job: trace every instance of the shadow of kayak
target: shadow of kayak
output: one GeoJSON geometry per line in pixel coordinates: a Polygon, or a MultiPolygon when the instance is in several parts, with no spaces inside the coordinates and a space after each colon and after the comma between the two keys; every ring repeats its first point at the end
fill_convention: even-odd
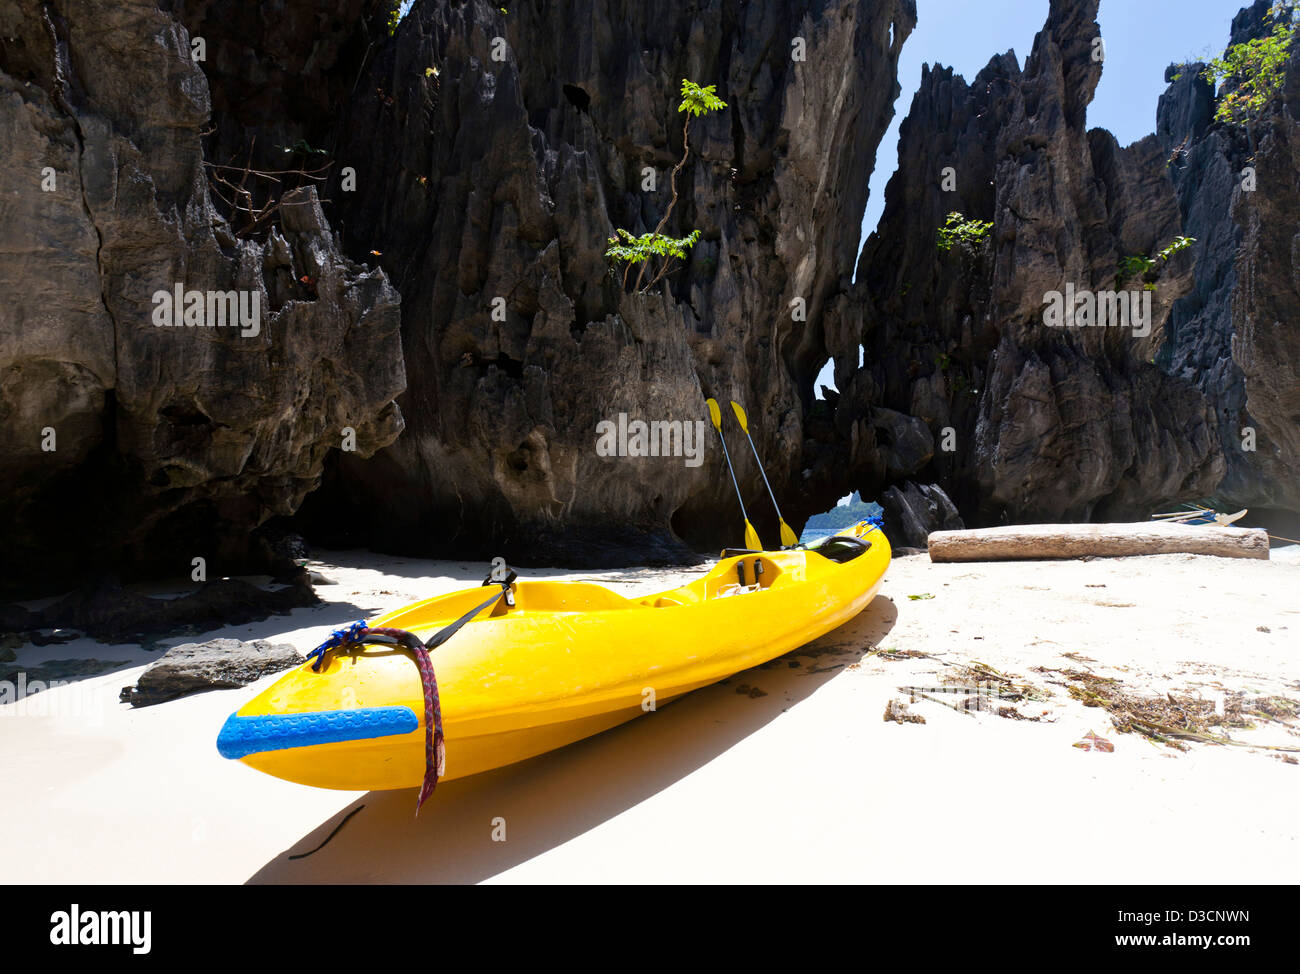
{"type": "Polygon", "coordinates": [[[371,883],[475,883],[491,877],[553,849],[648,799],[713,760],[802,700],[879,644],[895,623],[898,611],[890,598],[878,595],[860,615],[807,645],[596,736],[504,768],[439,785],[417,820],[414,816],[416,789],[371,792],[339,811],[249,878],[250,884],[371,883]],[[494,822],[504,819],[508,841],[493,841],[494,822]],[[762,690],[761,697],[738,691],[744,685],[762,690]]]}

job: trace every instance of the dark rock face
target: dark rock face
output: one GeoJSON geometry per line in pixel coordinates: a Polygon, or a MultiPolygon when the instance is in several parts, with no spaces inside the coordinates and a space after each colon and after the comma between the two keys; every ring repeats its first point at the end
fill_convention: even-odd
{"type": "Polygon", "coordinates": [[[843,312],[840,331],[826,334],[841,392],[833,420],[842,448],[821,461],[845,464],[865,497],[904,477],[933,476],[974,522],[1143,517],[1159,504],[1209,493],[1224,474],[1211,406],[1190,381],[1165,374],[1151,364],[1170,306],[1191,287],[1191,261],[1185,251],[1162,267],[1155,292],[1143,291],[1140,281],[1117,283],[1117,263],[1124,256],[1153,254],[1181,232],[1180,215],[1161,144],[1154,136],[1122,149],[1107,131],[1085,129],[1085,113],[1103,68],[1092,56],[1097,2],[1055,2],[1022,71],[1011,54],[994,58],[970,85],[947,69],[928,69],[900,134],[900,167],[890,182],[881,226],[864,247],[858,274],[859,320],[843,312]],[[1133,301],[1152,296],[1151,328],[1051,328],[1043,322],[1046,297],[1069,287],[1096,292],[1126,290],[1133,301]],[[881,407],[922,419],[938,446],[930,462],[918,451],[909,464],[881,470],[879,437],[862,435],[862,417],[878,414],[881,407]],[[935,231],[953,211],[994,224],[988,236],[941,253],[935,231]]]}
{"type": "MultiPolygon", "coordinates": [[[[683,561],[737,539],[738,508],[701,400],[717,397],[750,516],[769,540],[777,526],[753,457],[724,406],[740,401],[786,517],[794,526],[854,488],[871,497],[893,485],[938,484],[970,522],[1140,517],[1157,506],[1222,490],[1244,502],[1299,507],[1300,429],[1295,163],[1300,67],[1257,133],[1258,192],[1239,191],[1239,174],[1251,150],[1241,131],[1213,123],[1213,91],[1187,71],[1162,99],[1158,134],[1126,148],[1084,120],[1103,65],[1092,58],[1097,0],[1055,0],[1023,70],[1013,55],[995,56],[970,84],[943,68],[928,69],[900,135],[900,170],[889,184],[884,218],[849,282],[875,149],[892,113],[898,55],[917,18],[913,0],[809,0],[522,4],[420,0],[390,39],[382,0],[298,0],[278,4],[0,0],[0,451],[0,522],[9,527],[0,595],[36,594],[106,572],[181,574],[202,556],[211,576],[284,565],[284,518],[316,539],[412,553],[592,565],[683,561]],[[684,117],[676,112],[681,78],[715,85],[729,108],[694,121],[668,234],[703,233],[686,266],[646,293],[630,293],[608,272],[603,252],[612,230],[652,231],[669,205],[668,172],[681,155],[684,117]],[[1129,280],[1118,289],[1153,301],[1149,335],[1117,328],[1050,329],[1043,301],[1052,290],[1114,290],[1119,259],[1157,251],[1182,232],[1199,242],[1161,268],[1152,292],[1129,280]],[[257,328],[157,327],[158,300],[178,287],[257,300],[257,328]],[[601,455],[597,425],[621,420],[683,424],[667,456],[601,455]],[[938,252],[935,233],[950,211],[993,223],[990,235],[938,252]],[[816,401],[812,382],[831,356],[839,392],[816,401]],[[1241,453],[1241,426],[1258,429],[1258,452],[1241,453]]],[[[1263,0],[1234,21],[1234,41],[1258,31],[1263,0]]]]}
{"type": "MultiPolygon", "coordinates": [[[[0,136],[6,151],[0,178],[0,346],[0,519],[7,527],[1,593],[41,592],[108,569],[189,575],[192,558],[204,557],[212,574],[256,567],[267,560],[252,531],[266,517],[291,514],[319,481],[326,453],[343,445],[344,427],[354,430],[356,453],[366,455],[394,440],[403,426],[394,398],[406,386],[399,339],[399,298],[383,272],[344,258],[310,185],[284,194],[280,212],[261,234],[239,239],[213,202],[201,135],[212,111],[212,89],[182,24],[151,2],[82,0],[56,6],[6,0],[0,3],[0,136]],[[159,295],[179,288],[188,292],[235,292],[254,324],[237,327],[158,327],[159,295]]],[[[214,56],[221,47],[216,35],[206,39],[214,56]]]]}
{"type": "Polygon", "coordinates": [[[1248,460],[1239,448],[1245,393],[1241,372],[1232,359],[1231,305],[1236,279],[1235,264],[1242,234],[1232,217],[1233,200],[1247,152],[1227,131],[1210,131],[1215,108],[1213,86],[1200,76],[1203,64],[1185,66],[1159,102],[1157,134],[1170,160],[1169,169],[1183,214],[1185,232],[1197,240],[1191,252],[1195,261],[1195,285],[1191,293],[1175,303],[1166,327],[1166,340],[1157,357],[1157,364],[1167,372],[1196,384],[1214,404],[1217,436],[1223,447],[1226,471],[1220,490],[1235,495],[1250,478],[1248,460]]]}
{"type": "Polygon", "coordinates": [[[1300,151],[1300,57],[1292,54],[1282,101],[1274,114],[1271,130],[1264,133],[1254,161],[1258,176],[1258,190],[1241,196],[1234,214],[1243,229],[1243,248],[1237,267],[1239,286],[1232,303],[1233,358],[1244,376],[1246,414],[1258,431],[1259,444],[1249,458],[1259,474],[1255,494],[1263,505],[1300,511],[1300,239],[1295,216],[1300,210],[1300,187],[1297,183],[1297,155],[1300,151]]]}
{"type": "Polygon", "coordinates": [[[135,686],[122,688],[121,700],[137,707],[156,704],[206,690],[239,688],[272,674],[290,669],[302,663],[304,658],[289,644],[270,644],[262,639],[246,643],[236,639],[220,638],[201,643],[189,643],[174,647],[142,673],[135,686]]]}
{"type": "MultiPolygon", "coordinates": [[[[251,156],[259,169],[287,169],[286,159],[313,168],[332,159],[351,99],[356,95],[362,69],[387,40],[387,0],[298,0],[276,3],[231,3],[220,0],[165,0],[159,5],[169,10],[191,37],[205,40],[207,60],[201,65],[210,89],[211,123],[205,146],[209,160],[222,163],[251,156]],[[292,151],[300,139],[311,149],[324,149],[326,154],[292,151]]],[[[336,196],[339,190],[339,167],[336,163],[326,196],[336,196]]]]}
{"type": "MultiPolygon", "coordinates": [[[[1175,305],[1159,362],[1165,370],[1194,382],[1215,403],[1218,434],[1227,463],[1227,473],[1217,492],[1228,505],[1300,509],[1300,256],[1295,249],[1295,215],[1300,204],[1295,153],[1300,141],[1300,64],[1293,54],[1283,91],[1254,126],[1255,152],[1246,126],[1216,123],[1213,85],[1202,77],[1203,63],[1173,66],[1166,73],[1172,84],[1160,101],[1158,134],[1166,151],[1188,234],[1196,237],[1196,290],[1175,305]]],[[[1235,16],[1229,44],[1242,43],[1269,33],[1268,2],[1260,0],[1235,16]]]]}
{"type": "Polygon", "coordinates": [[[955,506],[943,490],[938,485],[918,485],[907,481],[902,488],[890,487],[881,496],[880,504],[883,511],[883,529],[892,546],[925,549],[930,532],[940,530],[960,530],[965,526],[955,506]]]}
{"type": "MultiPolygon", "coordinates": [[[[823,361],[821,328],[852,267],[873,153],[892,112],[897,56],[916,19],[912,0],[796,0],[759,4],[714,0],[693,6],[653,1],[596,8],[571,2],[500,9],[487,3],[417,4],[368,71],[339,157],[358,170],[358,191],[343,202],[349,240],[377,248],[403,296],[402,338],[411,386],[400,401],[408,432],[372,461],[343,456],[304,510],[315,537],[372,542],[390,550],[506,556],[521,562],[606,564],[690,559],[690,548],[736,543],[740,516],[712,429],[702,466],[674,457],[606,457],[596,453],[597,424],[608,419],[700,422],[706,396],[740,401],[749,412],[754,439],[791,520],[832,505],[835,484],[813,497],[801,484],[798,463],[813,379],[823,361]],[[639,233],[655,228],[668,203],[668,172],[681,153],[683,116],[676,113],[681,78],[715,85],[729,108],[691,123],[691,158],[678,180],[679,199],[666,233],[703,232],[687,267],[647,294],[628,294],[606,273],[605,240],[617,226],[639,233]],[[657,191],[641,190],[647,168],[657,175],[657,191]],[[793,39],[803,38],[806,61],[793,60],[793,39]]],[[[728,414],[727,435],[753,518],[770,538],[777,527],[751,454],[728,414]]]]}

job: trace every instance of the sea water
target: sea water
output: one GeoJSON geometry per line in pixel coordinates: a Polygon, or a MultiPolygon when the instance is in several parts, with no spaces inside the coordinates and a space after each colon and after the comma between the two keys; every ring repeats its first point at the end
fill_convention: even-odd
{"type": "Polygon", "coordinates": [[[800,542],[806,544],[828,537],[843,529],[833,528],[806,528],[800,537],[800,542]]]}

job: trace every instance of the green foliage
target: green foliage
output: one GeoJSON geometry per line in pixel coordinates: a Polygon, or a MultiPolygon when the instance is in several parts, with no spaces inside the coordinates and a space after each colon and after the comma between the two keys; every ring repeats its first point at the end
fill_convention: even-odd
{"type": "Polygon", "coordinates": [[[662,233],[677,201],[676,175],[685,164],[689,153],[689,131],[691,119],[726,108],[727,104],[716,96],[716,85],[703,87],[687,79],[681,81],[681,101],[677,110],[688,114],[683,129],[683,155],[672,171],[670,183],[672,198],[655,231],[637,236],[617,227],[616,236],[608,238],[609,246],[605,253],[612,275],[619,265],[623,265],[622,286],[627,287],[628,271],[635,266],[640,266],[632,290],[647,290],[661,280],[675,261],[686,261],[688,252],[700,238],[702,232],[697,229],[682,237],[671,237],[662,233]],[[648,268],[650,272],[649,282],[641,289],[648,268]],[[658,271],[654,266],[658,261],[658,271]]]}
{"type": "Polygon", "coordinates": [[[394,36],[396,32],[401,19],[401,14],[402,0],[391,0],[388,13],[387,22],[387,30],[390,37],[394,36]]]}
{"type": "MultiPolygon", "coordinates": [[[[1143,255],[1133,255],[1120,258],[1117,275],[1119,282],[1129,279],[1142,280],[1158,270],[1159,266],[1167,261],[1175,254],[1191,246],[1197,239],[1185,236],[1177,236],[1171,243],[1151,257],[1143,255]]],[[[1155,290],[1155,283],[1148,282],[1145,286],[1145,290],[1155,290]]]]}
{"type": "Polygon", "coordinates": [[[681,95],[683,99],[678,108],[678,112],[689,112],[693,117],[698,117],[713,111],[717,111],[728,107],[726,103],[716,96],[716,85],[702,87],[687,79],[683,79],[681,86],[681,95]]]}
{"type": "Polygon", "coordinates": [[[1132,278],[1141,278],[1155,269],[1155,261],[1143,255],[1132,255],[1120,259],[1118,266],[1119,276],[1121,280],[1132,278]]]}
{"type": "Polygon", "coordinates": [[[1215,85],[1230,81],[1235,87],[1221,96],[1215,115],[1217,121],[1230,124],[1248,124],[1254,122],[1271,99],[1281,89],[1285,76],[1285,71],[1296,29],[1291,4],[1274,4],[1268,15],[1275,23],[1269,35],[1231,46],[1221,56],[1210,61],[1203,75],[1215,85]]]}
{"type": "Polygon", "coordinates": [[[656,257],[685,260],[689,249],[697,242],[702,232],[698,229],[683,237],[675,238],[656,233],[647,233],[637,237],[619,227],[616,231],[617,236],[608,238],[610,246],[605,253],[606,258],[613,262],[635,265],[656,257]]]}
{"type": "Polygon", "coordinates": [[[988,236],[993,226],[993,222],[974,219],[967,220],[961,212],[952,212],[947,215],[945,224],[937,230],[936,247],[941,252],[949,252],[956,243],[973,250],[979,248],[988,236]]]}

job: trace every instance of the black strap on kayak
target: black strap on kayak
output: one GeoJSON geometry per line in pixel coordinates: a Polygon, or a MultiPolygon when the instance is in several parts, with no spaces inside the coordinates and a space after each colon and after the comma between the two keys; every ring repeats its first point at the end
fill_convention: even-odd
{"type": "Polygon", "coordinates": [[[514,604],[513,597],[511,589],[517,577],[516,573],[505,565],[505,574],[500,578],[495,578],[491,572],[485,577],[481,585],[485,587],[493,584],[497,584],[501,585],[508,605],[513,606],[514,604]]]}
{"type": "Polygon", "coordinates": [[[506,580],[495,581],[490,578],[484,580],[483,585],[494,584],[499,584],[502,590],[452,623],[440,630],[423,643],[424,649],[431,650],[442,644],[452,637],[461,627],[485,609],[493,605],[504,596],[508,595],[517,576],[512,570],[506,580]]]}
{"type": "Polygon", "coordinates": [[[389,627],[368,627],[363,619],[333,632],[327,640],[309,654],[308,659],[316,658],[312,670],[319,672],[329,649],[344,648],[351,651],[365,644],[400,646],[410,651],[419,669],[424,700],[425,746],[426,765],[424,778],[417,800],[416,814],[433,791],[445,768],[445,749],[438,687],[429,652],[446,642],[469,621],[503,597],[509,595],[517,574],[510,570],[504,579],[494,579],[489,575],[483,584],[500,584],[501,591],[441,629],[424,642],[410,631],[389,627]]]}

